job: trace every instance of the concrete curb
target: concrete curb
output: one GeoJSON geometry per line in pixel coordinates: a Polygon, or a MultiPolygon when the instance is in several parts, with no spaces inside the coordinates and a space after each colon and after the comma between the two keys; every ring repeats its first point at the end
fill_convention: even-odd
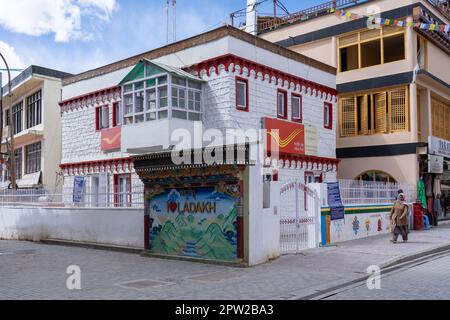
{"type": "Polygon", "coordinates": [[[72,241],[56,239],[46,239],[39,242],[47,245],[53,245],[73,247],[83,248],[97,250],[117,252],[127,253],[134,254],[140,254],[143,250],[142,248],[130,247],[111,245],[100,244],[87,242],[72,241]]]}
{"type": "MultiPolygon", "coordinates": [[[[382,273],[388,271],[394,271],[391,269],[396,269],[402,267],[402,265],[419,259],[424,258],[444,252],[450,250],[450,242],[442,245],[416,253],[392,259],[391,260],[380,265],[382,273]]],[[[367,280],[370,275],[366,275],[355,279],[317,292],[313,294],[301,297],[294,297],[289,300],[313,300],[332,293],[339,290],[353,285],[367,280]]]]}

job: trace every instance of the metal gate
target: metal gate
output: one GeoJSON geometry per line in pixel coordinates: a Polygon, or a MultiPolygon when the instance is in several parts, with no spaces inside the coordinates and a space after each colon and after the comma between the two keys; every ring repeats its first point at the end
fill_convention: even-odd
{"type": "Polygon", "coordinates": [[[298,253],[299,251],[318,247],[320,234],[320,203],[318,194],[306,185],[297,181],[292,181],[283,185],[280,190],[280,248],[282,254],[294,253],[298,253]]]}

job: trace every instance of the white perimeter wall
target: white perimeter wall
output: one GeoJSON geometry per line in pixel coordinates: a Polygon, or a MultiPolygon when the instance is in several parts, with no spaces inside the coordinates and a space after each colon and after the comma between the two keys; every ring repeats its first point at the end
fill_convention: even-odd
{"type": "Polygon", "coordinates": [[[23,240],[38,241],[48,239],[56,239],[97,243],[139,248],[144,248],[144,227],[143,210],[139,209],[76,209],[54,208],[0,208],[0,239],[11,240],[23,240]]]}

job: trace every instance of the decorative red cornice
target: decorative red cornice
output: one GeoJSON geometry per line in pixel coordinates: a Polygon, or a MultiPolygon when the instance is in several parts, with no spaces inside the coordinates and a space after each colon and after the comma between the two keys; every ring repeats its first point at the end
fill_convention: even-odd
{"type": "Polygon", "coordinates": [[[301,168],[306,168],[308,164],[316,165],[321,166],[323,171],[325,167],[329,167],[338,169],[338,166],[341,161],[338,159],[313,156],[305,155],[297,155],[282,153],[278,154],[278,159],[282,160],[285,164],[288,160],[291,165],[293,162],[301,164],[301,168]]]}
{"type": "Polygon", "coordinates": [[[80,174],[102,172],[106,172],[108,167],[109,168],[115,169],[117,172],[120,165],[123,169],[128,166],[128,170],[131,171],[133,161],[131,157],[126,158],[122,158],[106,159],[89,161],[73,163],[68,163],[60,164],[60,169],[70,174],[80,174]]]}
{"type": "Polygon", "coordinates": [[[289,82],[289,88],[291,88],[293,83],[294,88],[298,85],[301,89],[305,88],[306,90],[310,89],[310,94],[317,96],[326,94],[327,100],[331,95],[330,99],[337,96],[337,90],[321,84],[301,78],[259,63],[231,54],[227,54],[213,58],[194,65],[189,68],[190,69],[197,72],[200,77],[204,69],[208,78],[211,74],[211,68],[218,76],[220,67],[222,64],[227,72],[236,72],[237,66],[239,66],[239,74],[243,75],[244,68],[248,70],[249,78],[253,70],[254,74],[254,78],[257,79],[260,73],[265,81],[267,76],[269,79],[269,83],[272,83],[274,77],[277,83],[280,79],[283,83],[283,87],[286,81],[289,82]]]}
{"type": "Polygon", "coordinates": [[[120,99],[121,95],[121,86],[113,86],[81,95],[76,97],[59,102],[59,106],[64,110],[73,109],[86,107],[96,102],[101,102],[103,103],[108,100],[116,100],[120,99]]]}

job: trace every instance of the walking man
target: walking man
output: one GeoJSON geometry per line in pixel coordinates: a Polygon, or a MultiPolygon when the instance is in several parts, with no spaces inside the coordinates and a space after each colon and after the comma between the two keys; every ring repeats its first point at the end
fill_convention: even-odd
{"type": "Polygon", "coordinates": [[[393,238],[391,241],[393,244],[397,243],[398,237],[401,233],[404,242],[408,242],[408,232],[409,234],[408,227],[408,207],[405,203],[405,197],[402,192],[398,197],[398,198],[395,202],[390,215],[391,222],[393,233],[393,238]]]}

